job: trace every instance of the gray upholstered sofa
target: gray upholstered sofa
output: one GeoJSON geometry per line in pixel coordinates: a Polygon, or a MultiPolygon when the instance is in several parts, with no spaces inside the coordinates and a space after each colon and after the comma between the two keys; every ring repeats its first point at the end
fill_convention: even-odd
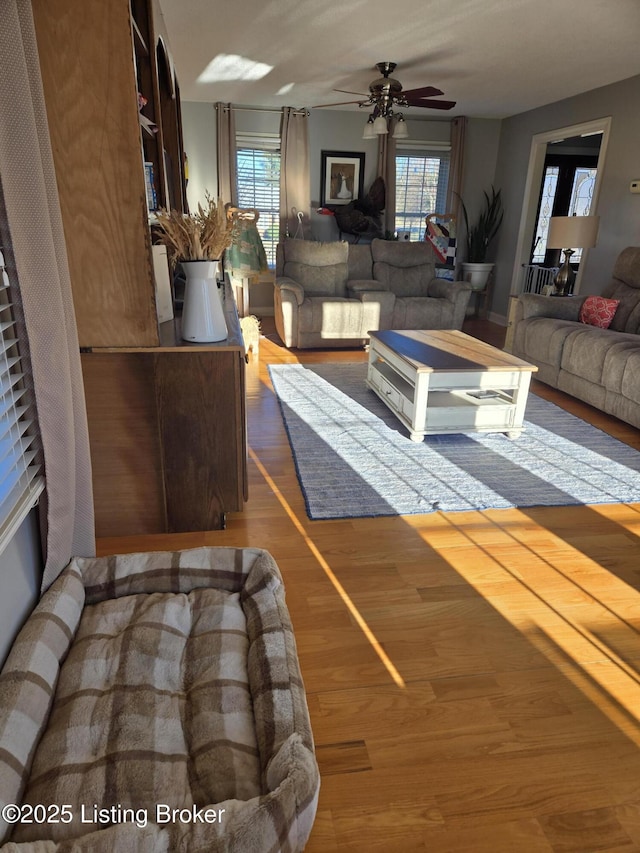
{"type": "Polygon", "coordinates": [[[537,379],[581,399],[597,408],[640,428],[640,247],[628,247],[621,252],[614,266],[612,280],[603,290],[602,296],[620,301],[609,329],[603,329],[579,322],[580,310],[586,297],[559,298],[528,294],[519,296],[514,323],[513,354],[538,365],[537,379]]]}
{"type": "Polygon", "coordinates": [[[470,285],[465,282],[452,282],[435,277],[435,259],[430,245],[426,243],[402,243],[374,239],[371,244],[327,243],[287,239],[278,246],[274,300],[276,328],[286,347],[309,348],[360,346],[367,342],[371,331],[382,329],[461,329],[470,295],[470,285]]]}

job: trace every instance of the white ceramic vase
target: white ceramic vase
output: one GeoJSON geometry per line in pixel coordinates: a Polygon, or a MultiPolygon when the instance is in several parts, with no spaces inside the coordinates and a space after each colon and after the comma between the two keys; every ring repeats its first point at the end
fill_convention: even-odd
{"type": "Polygon", "coordinates": [[[228,334],[221,300],[219,296],[216,276],[218,261],[188,261],[181,263],[185,274],[185,288],[182,319],[182,338],[187,341],[201,343],[222,341],[227,338],[228,334]]]}
{"type": "Polygon", "coordinates": [[[465,262],[462,264],[463,274],[463,279],[471,284],[472,291],[482,291],[486,288],[489,277],[494,266],[494,263],[473,263],[465,262]]]}

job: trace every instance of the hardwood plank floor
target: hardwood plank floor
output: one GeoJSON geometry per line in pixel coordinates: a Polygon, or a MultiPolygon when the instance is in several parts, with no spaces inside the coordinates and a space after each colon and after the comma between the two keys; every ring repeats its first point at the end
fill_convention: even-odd
{"type": "MultiPolygon", "coordinates": [[[[247,371],[250,495],[245,511],[229,517],[226,531],[99,540],[99,554],[205,545],[255,546],[270,549],[283,572],[323,779],[317,819],[307,850],[311,853],[354,851],[457,853],[546,853],[550,851],[640,851],[640,505],[542,508],[316,522],[307,519],[278,405],[268,382],[267,363],[366,360],[364,351],[289,352],[280,345],[268,317],[258,359],[252,356],[247,371]]],[[[639,431],[534,381],[533,390],[640,450],[639,431]]],[[[501,346],[505,329],[477,320],[466,323],[465,331],[501,346]]]]}

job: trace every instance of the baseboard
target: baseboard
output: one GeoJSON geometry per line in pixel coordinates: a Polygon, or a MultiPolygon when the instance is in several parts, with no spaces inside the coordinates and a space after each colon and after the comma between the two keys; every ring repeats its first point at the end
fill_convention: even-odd
{"type": "Polygon", "coordinates": [[[506,316],[493,312],[489,312],[487,319],[491,322],[503,326],[508,326],[508,321],[506,316]]]}

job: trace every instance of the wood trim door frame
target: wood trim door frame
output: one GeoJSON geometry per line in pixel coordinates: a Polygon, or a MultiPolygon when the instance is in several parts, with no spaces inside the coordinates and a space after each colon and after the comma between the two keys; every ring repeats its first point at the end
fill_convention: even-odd
{"type": "MultiPolygon", "coordinates": [[[[529,254],[535,226],[539,194],[543,175],[547,144],[571,137],[591,134],[602,133],[602,139],[598,158],[596,179],[593,196],[592,212],[597,213],[599,196],[603,175],[603,170],[610,133],[611,117],[608,116],[582,123],[535,134],[532,138],[521,216],[517,240],[514,266],[510,291],[512,295],[519,293],[522,265],[529,263],[529,254]]],[[[573,293],[579,294],[584,266],[582,262],[578,271],[573,293]]],[[[582,254],[582,261],[586,259],[587,248],[582,254]]]]}

